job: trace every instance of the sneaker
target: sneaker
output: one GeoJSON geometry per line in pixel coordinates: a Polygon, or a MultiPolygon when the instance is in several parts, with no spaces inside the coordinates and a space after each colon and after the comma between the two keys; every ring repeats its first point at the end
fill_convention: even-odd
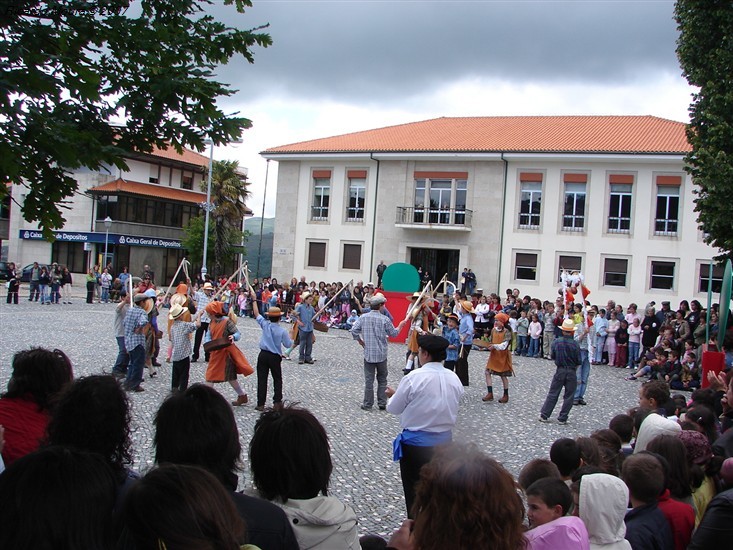
{"type": "Polygon", "coordinates": [[[379,410],[386,410],[386,406],[384,405],[380,405],[378,406],[379,410]]]}
{"type": "Polygon", "coordinates": [[[636,378],[632,375],[625,377],[624,380],[629,381],[637,381],[637,378],[636,378]]]}
{"type": "Polygon", "coordinates": [[[304,361],[303,360],[299,360],[298,363],[300,365],[304,364],[304,361]]]}
{"type": "Polygon", "coordinates": [[[549,419],[541,415],[539,417],[539,421],[543,423],[549,423],[550,421],[549,419]]]}
{"type": "Polygon", "coordinates": [[[573,406],[576,406],[580,404],[579,400],[574,400],[573,402],[573,406]]]}
{"type": "Polygon", "coordinates": [[[262,412],[264,411],[264,405],[259,405],[255,407],[256,412],[257,411],[262,412]]]}
{"type": "Polygon", "coordinates": [[[371,410],[372,408],[372,406],[362,405],[360,407],[361,409],[366,411],[367,410],[371,410]]]}
{"type": "Polygon", "coordinates": [[[567,425],[568,423],[568,421],[566,420],[559,420],[558,418],[558,424],[563,425],[567,425]]]}
{"type": "Polygon", "coordinates": [[[314,364],[314,360],[306,360],[305,363],[308,364],[314,364]]]}
{"type": "Polygon", "coordinates": [[[584,401],[585,400],[581,398],[581,399],[578,400],[578,404],[583,406],[588,404],[584,401]]]}

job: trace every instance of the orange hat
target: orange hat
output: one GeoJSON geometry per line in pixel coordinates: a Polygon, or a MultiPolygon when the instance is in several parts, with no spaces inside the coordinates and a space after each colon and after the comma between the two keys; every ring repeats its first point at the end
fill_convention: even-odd
{"type": "Polygon", "coordinates": [[[188,288],[186,284],[184,283],[180,283],[176,288],[176,293],[181,294],[187,294],[188,288]]]}
{"type": "Polygon", "coordinates": [[[501,322],[502,324],[506,324],[509,320],[509,316],[506,314],[502,312],[499,313],[495,315],[495,320],[501,322]]]}

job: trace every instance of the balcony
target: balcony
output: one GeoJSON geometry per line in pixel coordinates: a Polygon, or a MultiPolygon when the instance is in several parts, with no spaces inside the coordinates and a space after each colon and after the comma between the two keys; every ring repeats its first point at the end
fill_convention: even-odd
{"type": "Polygon", "coordinates": [[[471,231],[472,210],[463,209],[440,209],[408,207],[397,207],[395,226],[403,228],[415,228],[434,229],[458,231],[471,231]]]}

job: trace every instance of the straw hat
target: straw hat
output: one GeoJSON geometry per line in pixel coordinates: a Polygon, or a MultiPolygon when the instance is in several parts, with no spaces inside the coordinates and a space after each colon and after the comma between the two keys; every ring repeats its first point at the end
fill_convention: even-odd
{"type": "Polygon", "coordinates": [[[176,304],[182,306],[184,305],[187,299],[186,295],[180,294],[175,294],[171,296],[170,301],[171,306],[176,305],[176,304]]]}
{"type": "Polygon", "coordinates": [[[563,331],[570,332],[574,332],[575,328],[575,324],[573,320],[569,318],[563,321],[561,328],[563,331]]]}
{"type": "Polygon", "coordinates": [[[181,316],[187,309],[183,307],[179,304],[173,304],[170,310],[169,319],[174,320],[181,316]]]}
{"type": "Polygon", "coordinates": [[[213,285],[209,282],[205,282],[203,286],[203,289],[204,291],[211,290],[213,291],[214,289],[213,285]]]}
{"type": "Polygon", "coordinates": [[[278,307],[270,307],[266,313],[267,317],[278,317],[282,316],[282,312],[280,308],[278,307]]]}
{"type": "Polygon", "coordinates": [[[463,310],[464,310],[469,313],[473,313],[474,309],[471,301],[465,300],[464,300],[459,302],[459,303],[463,310]]]}
{"type": "Polygon", "coordinates": [[[406,299],[411,300],[415,300],[419,298],[420,297],[422,293],[418,291],[416,291],[410,296],[406,297],[406,299]]]}
{"type": "Polygon", "coordinates": [[[312,295],[311,294],[311,293],[307,291],[305,292],[303,292],[300,297],[301,301],[302,302],[303,302],[312,295]]]}

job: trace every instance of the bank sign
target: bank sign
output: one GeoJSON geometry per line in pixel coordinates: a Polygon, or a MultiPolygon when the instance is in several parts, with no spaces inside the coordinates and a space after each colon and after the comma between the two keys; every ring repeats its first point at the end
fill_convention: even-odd
{"type": "MultiPolygon", "coordinates": [[[[182,249],[181,241],[177,240],[148,237],[141,237],[109,233],[109,244],[118,244],[122,245],[182,249]]],[[[56,240],[66,242],[97,243],[105,244],[105,233],[91,232],[76,232],[56,231],[54,233],[56,240]]],[[[19,236],[21,239],[34,240],[45,240],[41,231],[33,230],[19,230],[19,236]]]]}

